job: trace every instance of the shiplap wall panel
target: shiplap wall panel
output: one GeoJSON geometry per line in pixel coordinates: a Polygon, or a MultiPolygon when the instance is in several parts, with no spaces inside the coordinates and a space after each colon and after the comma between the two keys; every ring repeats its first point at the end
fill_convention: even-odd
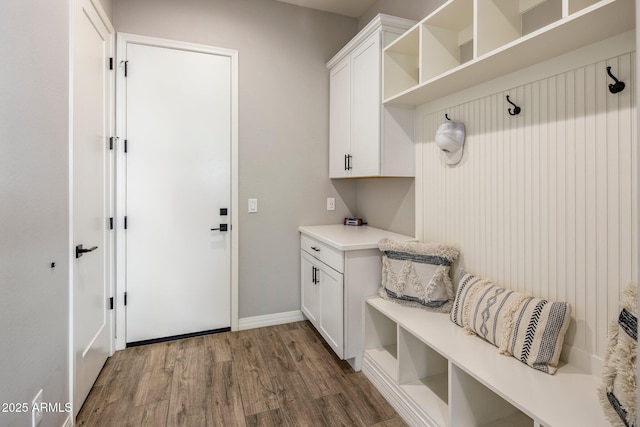
{"type": "Polygon", "coordinates": [[[566,342],[590,356],[604,357],[609,322],[617,317],[622,289],[636,276],[634,261],[638,250],[637,207],[637,141],[635,85],[635,53],[629,53],[478,99],[419,115],[419,140],[417,144],[417,170],[418,238],[424,241],[450,242],[461,249],[460,267],[479,276],[486,277],[503,286],[537,296],[572,303],[573,319],[566,342]],[[445,113],[450,119],[464,122],[467,132],[463,160],[453,168],[444,165],[434,138],[437,128],[445,119],[445,113]],[[607,65],[627,84],[627,89],[619,94],[608,93],[607,65]],[[519,116],[509,116],[506,95],[523,110],[519,116]]]}

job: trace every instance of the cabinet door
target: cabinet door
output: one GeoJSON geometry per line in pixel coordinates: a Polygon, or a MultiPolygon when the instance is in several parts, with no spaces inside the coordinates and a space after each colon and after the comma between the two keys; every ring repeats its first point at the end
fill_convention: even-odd
{"type": "Polygon", "coordinates": [[[351,65],[352,69],[352,125],[351,150],[353,158],[351,176],[373,176],[380,175],[380,122],[381,100],[381,59],[380,33],[375,33],[353,52],[351,65]]]}
{"type": "Polygon", "coordinates": [[[344,358],[344,318],[343,303],[344,299],[343,290],[343,275],[337,272],[324,264],[320,264],[319,284],[320,292],[320,326],[319,330],[321,334],[337,355],[342,359],[344,358]]]}
{"type": "Polygon", "coordinates": [[[303,313],[312,324],[318,328],[319,323],[320,305],[319,287],[316,278],[319,278],[319,272],[316,272],[315,260],[305,252],[301,250],[301,309],[303,313]]]}
{"type": "Polygon", "coordinates": [[[346,156],[350,154],[351,124],[351,73],[350,58],[346,57],[331,70],[330,77],[330,178],[336,178],[349,176],[349,172],[346,167],[346,156]]]}

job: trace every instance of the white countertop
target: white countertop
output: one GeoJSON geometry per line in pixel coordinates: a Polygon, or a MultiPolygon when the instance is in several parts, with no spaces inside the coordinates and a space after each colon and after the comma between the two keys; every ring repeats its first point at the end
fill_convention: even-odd
{"type": "Polygon", "coordinates": [[[383,238],[390,238],[402,241],[418,241],[415,237],[400,234],[367,226],[347,226],[338,224],[332,225],[304,226],[299,227],[299,231],[324,243],[342,251],[369,249],[377,248],[379,241],[383,238]]]}

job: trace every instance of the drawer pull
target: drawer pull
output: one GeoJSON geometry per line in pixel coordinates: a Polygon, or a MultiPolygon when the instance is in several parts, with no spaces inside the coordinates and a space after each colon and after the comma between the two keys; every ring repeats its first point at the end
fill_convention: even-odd
{"type": "Polygon", "coordinates": [[[320,249],[316,247],[313,247],[312,245],[311,249],[317,252],[320,252],[320,249]]]}

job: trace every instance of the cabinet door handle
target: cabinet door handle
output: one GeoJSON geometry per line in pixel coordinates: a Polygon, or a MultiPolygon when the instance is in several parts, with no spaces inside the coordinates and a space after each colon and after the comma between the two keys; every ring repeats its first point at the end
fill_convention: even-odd
{"type": "Polygon", "coordinates": [[[316,247],[311,247],[311,249],[317,252],[320,252],[320,249],[316,247]]]}
{"type": "Polygon", "coordinates": [[[351,155],[347,155],[347,170],[352,170],[351,161],[352,157],[351,155]]]}
{"type": "Polygon", "coordinates": [[[344,159],[344,169],[345,171],[348,170],[348,155],[345,154],[344,159]]]}
{"type": "Polygon", "coordinates": [[[312,267],[312,283],[315,284],[316,282],[316,269],[313,265],[312,267]]]}

